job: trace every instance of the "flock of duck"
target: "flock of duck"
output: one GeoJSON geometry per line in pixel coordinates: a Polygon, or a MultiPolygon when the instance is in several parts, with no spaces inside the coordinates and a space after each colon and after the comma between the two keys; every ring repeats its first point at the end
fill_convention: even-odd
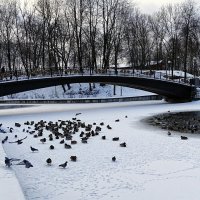
{"type": "MultiPolygon", "coordinates": [[[[14,135],[15,141],[9,141],[9,135],[6,135],[4,139],[2,140],[2,144],[7,143],[21,145],[26,140],[29,135],[36,139],[39,139],[40,143],[44,144],[48,141],[58,140],[60,145],[63,145],[63,149],[71,149],[75,145],[79,143],[86,144],[93,138],[100,135],[101,131],[102,131],[102,127],[106,127],[109,130],[113,128],[109,125],[106,126],[102,121],[98,126],[97,123],[87,124],[79,119],[75,117],[70,120],[59,120],[55,123],[51,121],[47,122],[48,121],[41,120],[37,122],[33,121],[26,121],[23,125],[25,128],[22,129],[23,132],[27,134],[25,137],[18,139],[18,135],[14,135]],[[73,136],[79,134],[80,141],[75,140],[73,136]]],[[[12,165],[23,165],[27,168],[33,167],[33,165],[30,161],[26,160],[22,160],[14,158],[5,157],[5,164],[8,168],[12,165]]],[[[7,127],[8,132],[1,128],[3,124],[0,124],[0,132],[5,133],[10,132],[8,133],[13,133],[15,128],[21,128],[22,124],[18,123],[15,123],[15,127],[7,127]]],[[[73,162],[76,162],[78,158],[76,155],[71,155],[69,159],[73,162]]],[[[46,159],[46,164],[50,167],[53,161],[50,157],[46,159]]],[[[30,146],[30,152],[39,152],[38,148],[30,146]]],[[[57,165],[62,168],[66,168],[68,161],[65,161],[64,163],[57,165]]],[[[119,147],[127,147],[126,141],[121,143],[119,143],[119,147]]],[[[120,141],[120,137],[113,137],[111,141],[120,141]]],[[[49,150],[53,150],[56,148],[52,144],[49,146],[49,150]]],[[[101,138],[102,140],[106,140],[106,135],[102,135],[101,138]]],[[[110,159],[114,162],[116,161],[116,157],[114,156],[110,159]]],[[[120,120],[116,118],[115,122],[119,122],[120,120]]],[[[77,113],[76,116],[80,115],[82,113],[77,113]]],[[[127,116],[124,117],[127,118],[127,116]]]]}
{"type": "MultiPolygon", "coordinates": [[[[6,135],[4,139],[2,140],[2,144],[7,143],[21,145],[27,139],[28,135],[34,138],[39,140],[41,144],[47,143],[47,141],[51,141],[58,140],[60,145],[63,145],[63,149],[71,149],[75,145],[79,143],[86,144],[93,138],[100,135],[103,126],[110,130],[113,128],[109,125],[105,125],[102,121],[98,126],[97,123],[87,124],[79,119],[75,117],[70,120],[59,120],[55,123],[51,121],[47,122],[48,121],[41,120],[37,122],[33,121],[26,121],[23,125],[27,128],[23,128],[22,131],[27,134],[25,137],[18,139],[18,135],[14,135],[15,141],[9,141],[9,135],[6,135]],[[76,135],[79,134],[80,141],[74,140],[74,135],[76,135]]],[[[200,133],[200,116],[196,115],[194,118],[194,115],[190,116],[190,113],[186,115],[184,113],[182,114],[171,113],[168,110],[168,113],[159,115],[153,117],[148,119],[148,122],[152,125],[161,127],[162,129],[166,129],[169,137],[173,134],[169,131],[174,131],[196,133],[200,133]]],[[[27,160],[23,160],[12,158],[5,157],[5,166],[9,167],[14,164],[15,165],[23,165],[27,168],[33,167],[32,163],[27,160]]],[[[17,123],[15,123],[15,127],[7,127],[7,130],[3,129],[0,123],[0,132],[5,134],[8,133],[13,133],[15,128],[21,128],[23,124],[17,123]]],[[[53,160],[50,157],[46,159],[46,164],[51,167],[53,160]]],[[[70,160],[75,163],[78,159],[76,155],[71,155],[70,160]]],[[[30,146],[30,152],[39,152],[38,148],[30,146]]],[[[57,165],[62,168],[66,168],[68,161],[65,161],[64,163],[57,165]]],[[[118,144],[121,147],[127,147],[126,141],[118,144]]],[[[113,137],[111,141],[120,141],[120,137],[113,137]]],[[[52,144],[49,146],[49,150],[53,150],[56,148],[52,144]]],[[[181,136],[181,140],[186,140],[189,138],[185,136],[181,136]]],[[[102,135],[101,138],[102,140],[106,140],[106,135],[102,135]]],[[[117,157],[113,156],[111,161],[115,162],[117,157]]],[[[116,118],[115,122],[119,122],[120,120],[116,118]]],[[[80,115],[82,113],[76,113],[76,116],[80,115]]],[[[127,118],[127,116],[124,117],[127,118]]]]}
{"type": "MultiPolygon", "coordinates": [[[[200,132],[200,116],[198,112],[191,112],[175,113],[171,113],[169,110],[168,113],[162,114],[152,117],[147,120],[149,124],[154,125],[152,126],[157,126],[168,131],[168,136],[170,136],[172,135],[170,131],[173,131],[183,133],[199,134],[200,132]]],[[[182,140],[186,140],[189,138],[185,136],[180,136],[182,140]]]]}

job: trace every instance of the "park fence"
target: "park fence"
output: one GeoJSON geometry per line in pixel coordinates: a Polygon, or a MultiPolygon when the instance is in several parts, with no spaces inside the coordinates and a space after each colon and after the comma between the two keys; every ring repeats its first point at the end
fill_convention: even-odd
{"type": "Polygon", "coordinates": [[[0,100],[0,104],[60,104],[85,103],[102,103],[117,102],[121,102],[140,101],[145,101],[158,100],[162,100],[163,98],[162,96],[158,95],[149,95],[147,96],[128,97],[118,98],[106,98],[84,99],[33,99],[16,99],[0,100]]]}

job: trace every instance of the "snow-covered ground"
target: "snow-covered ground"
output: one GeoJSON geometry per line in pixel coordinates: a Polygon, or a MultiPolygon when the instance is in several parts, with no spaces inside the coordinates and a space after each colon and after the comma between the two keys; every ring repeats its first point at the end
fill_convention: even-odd
{"type": "MultiPolygon", "coordinates": [[[[173,76],[175,76],[179,77],[184,78],[185,74],[185,72],[184,71],[174,70],[173,72],[173,76]]],[[[164,71],[166,70],[157,70],[157,72],[156,70],[157,76],[160,72],[163,76],[167,74],[168,76],[172,76],[172,71],[170,70],[164,71]]],[[[194,75],[190,74],[191,73],[186,73],[186,77],[189,78],[194,78],[194,75]]]]}
{"type": "MultiPolygon", "coordinates": [[[[15,127],[13,133],[0,134],[1,139],[8,135],[8,141],[15,141],[14,135],[18,134],[18,138],[22,138],[27,135],[28,137],[21,145],[13,144],[6,142],[3,146],[8,157],[12,157],[29,160],[34,166],[28,169],[23,166],[15,165],[11,167],[15,172],[24,192],[26,198],[30,200],[36,199],[43,200],[62,200],[66,199],[77,200],[91,200],[95,199],[100,200],[143,200],[147,199],[158,200],[179,200],[198,200],[200,195],[199,184],[200,186],[200,138],[198,137],[189,135],[189,139],[186,141],[181,140],[179,134],[173,132],[171,137],[168,136],[166,130],[161,130],[142,123],[142,119],[155,114],[169,111],[184,111],[199,110],[200,102],[196,102],[176,104],[169,104],[163,101],[151,101],[147,102],[138,102],[118,103],[96,104],[45,105],[11,110],[0,110],[0,121],[6,131],[8,127],[15,127]],[[79,143],[66,150],[63,145],[59,144],[60,140],[47,141],[45,144],[40,143],[40,138],[35,138],[31,135],[22,131],[24,127],[28,129],[24,124],[19,128],[13,126],[16,122],[23,123],[28,120],[38,121],[43,120],[55,122],[59,120],[72,120],[76,113],[83,113],[76,117],[86,124],[96,122],[98,126],[101,122],[105,123],[99,136],[88,139],[88,144],[82,144],[79,137],[80,131],[73,136],[79,143]],[[64,169],[59,168],[58,165],[68,160],[68,166],[64,169]],[[70,156],[76,155],[78,159],[77,162],[70,162],[70,156]],[[53,162],[52,166],[47,166],[46,160],[49,156],[53,162]],[[40,150],[34,153],[30,151],[30,145],[40,150]],[[127,147],[125,148],[118,146],[123,142],[127,142],[127,147]],[[113,142],[112,137],[120,137],[119,141],[113,142]],[[55,146],[54,150],[48,149],[51,144],[55,146]],[[112,156],[116,156],[116,163],[111,160],[112,156]],[[113,128],[110,130],[105,127],[109,124],[113,128]],[[104,135],[106,136],[106,141],[100,138],[104,135]],[[121,121],[115,122],[116,118],[121,121]]],[[[1,157],[1,163],[5,159],[1,157]]],[[[46,138],[49,133],[45,132],[46,138]]]]}
{"type": "Polygon", "coordinates": [[[70,99],[77,98],[103,98],[108,97],[106,98],[113,97],[111,98],[127,97],[140,96],[151,95],[154,93],[147,92],[140,90],[136,90],[138,89],[124,87],[116,86],[116,95],[113,94],[113,87],[115,86],[110,85],[100,86],[100,84],[95,84],[95,88],[93,88],[91,92],[89,89],[89,84],[83,84],[71,84],[71,88],[69,91],[66,85],[65,87],[67,91],[65,93],[64,91],[62,87],[63,86],[58,86],[39,89],[20,93],[11,95],[4,97],[1,98],[4,99],[61,99],[72,98],[70,99]]]}

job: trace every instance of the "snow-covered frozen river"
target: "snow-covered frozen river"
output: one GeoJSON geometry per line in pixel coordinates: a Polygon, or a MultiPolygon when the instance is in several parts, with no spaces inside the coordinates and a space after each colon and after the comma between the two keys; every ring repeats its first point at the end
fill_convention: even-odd
{"type": "MultiPolygon", "coordinates": [[[[199,200],[200,192],[199,188],[200,182],[200,138],[191,137],[186,141],[180,140],[180,135],[174,134],[170,137],[168,137],[166,130],[155,129],[142,123],[141,119],[160,113],[164,113],[169,111],[193,111],[200,110],[200,102],[196,102],[176,104],[169,104],[162,101],[151,101],[147,102],[110,103],[104,104],[45,105],[15,109],[0,110],[0,121],[3,125],[2,128],[8,132],[8,127],[14,127],[13,133],[0,134],[1,141],[8,134],[8,142],[3,144],[4,149],[8,157],[12,157],[29,160],[33,164],[33,168],[26,168],[22,165],[13,165],[11,167],[15,172],[27,200],[62,200],[66,199],[77,200],[91,200],[95,199],[102,200],[125,200],[143,200],[147,199],[158,200],[175,200],[179,199],[184,200],[199,200]],[[72,146],[72,149],[66,149],[60,144],[60,140],[47,141],[44,145],[40,140],[42,138],[35,138],[30,134],[22,131],[25,129],[31,131],[33,127],[29,128],[23,122],[30,121],[38,122],[42,120],[56,122],[70,120],[75,117],[88,124],[96,123],[99,127],[101,122],[105,122],[99,135],[89,139],[87,144],[81,143],[79,135],[82,129],[72,137],[79,143],[72,146]],[[13,143],[8,143],[16,140],[15,136],[16,134],[18,139],[28,136],[20,145],[13,143]],[[68,160],[68,166],[64,169],[57,166],[68,160]],[[77,155],[77,163],[69,160],[72,155],[77,155]],[[52,158],[52,166],[47,166],[46,161],[47,158],[52,158]],[[36,148],[40,151],[34,153],[30,151],[30,145],[36,148]],[[119,144],[125,142],[128,146],[125,148],[120,146],[119,144]],[[23,125],[20,127],[15,127],[15,121],[23,125]],[[119,137],[119,141],[111,141],[115,137],[119,137]],[[49,149],[50,144],[55,146],[54,150],[49,149]],[[116,162],[111,161],[114,155],[116,158],[116,162]],[[109,124],[112,128],[111,130],[106,127],[109,124]],[[102,140],[102,136],[106,136],[106,140],[102,140]],[[76,112],[81,115],[76,116],[76,112]],[[117,118],[120,122],[116,122],[117,118]]],[[[48,138],[49,132],[45,130],[43,136],[48,138]]]]}

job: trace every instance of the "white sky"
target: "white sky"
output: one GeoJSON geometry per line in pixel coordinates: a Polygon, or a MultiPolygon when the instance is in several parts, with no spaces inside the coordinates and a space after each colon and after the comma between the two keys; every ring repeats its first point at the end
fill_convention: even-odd
{"type": "Polygon", "coordinates": [[[143,13],[151,14],[152,13],[159,10],[159,9],[162,5],[171,4],[180,3],[185,1],[183,0],[133,0],[131,1],[136,2],[136,6],[137,4],[138,6],[143,13]]]}
{"type": "MultiPolygon", "coordinates": [[[[134,2],[140,9],[143,13],[150,14],[154,12],[159,10],[159,8],[163,5],[170,4],[181,3],[185,1],[186,0],[128,0],[134,2]]],[[[18,1],[24,2],[26,2],[24,1],[31,3],[29,2],[34,2],[34,0],[20,0],[18,1]]],[[[199,0],[196,0],[194,1],[199,2],[199,0]]]]}

